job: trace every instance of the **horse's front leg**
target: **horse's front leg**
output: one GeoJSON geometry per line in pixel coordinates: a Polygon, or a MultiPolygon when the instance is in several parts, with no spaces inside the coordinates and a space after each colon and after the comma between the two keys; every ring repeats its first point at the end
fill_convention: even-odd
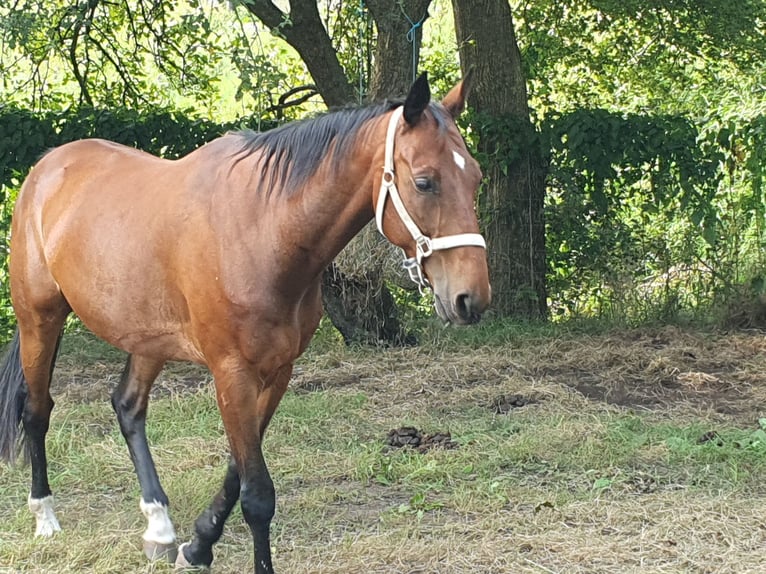
{"type": "Polygon", "coordinates": [[[201,514],[195,522],[195,535],[192,542],[181,544],[175,564],[177,568],[188,568],[196,566],[209,566],[213,559],[212,547],[218,541],[222,534],[225,522],[239,497],[240,491],[240,483],[239,474],[236,463],[233,458],[230,458],[223,484],[221,490],[217,493],[209,507],[201,514]]]}
{"type": "Polygon", "coordinates": [[[275,511],[275,490],[262,453],[262,438],[273,414],[287,387],[292,370],[292,365],[284,367],[266,380],[254,375],[250,369],[237,368],[227,373],[214,372],[218,402],[231,447],[232,457],[223,486],[211,505],[200,515],[195,524],[195,536],[192,542],[181,547],[176,566],[187,567],[211,566],[213,557],[212,546],[220,538],[224,523],[239,495],[244,518],[252,533],[254,545],[255,574],[273,574],[269,533],[271,520],[275,511]]]}

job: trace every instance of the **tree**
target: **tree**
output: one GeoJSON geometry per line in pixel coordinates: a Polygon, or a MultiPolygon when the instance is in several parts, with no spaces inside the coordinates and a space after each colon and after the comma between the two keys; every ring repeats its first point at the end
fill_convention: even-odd
{"type": "Polygon", "coordinates": [[[16,0],[0,8],[0,76],[7,100],[18,100],[20,93],[25,95],[24,104],[34,109],[69,107],[73,105],[145,108],[166,104],[167,92],[146,71],[148,61],[172,88],[202,99],[215,81],[215,69],[220,60],[220,51],[206,49],[218,40],[205,14],[200,11],[188,10],[180,15],[174,12],[173,3],[148,0],[90,0],[79,2],[67,2],[60,0],[16,0]],[[72,82],[76,84],[76,92],[67,85],[72,82]]]}
{"type": "Polygon", "coordinates": [[[415,68],[419,59],[419,48],[422,35],[422,27],[428,17],[428,10],[431,0],[409,0],[405,1],[389,0],[367,0],[366,4],[376,25],[378,33],[374,60],[375,64],[372,74],[369,95],[372,100],[406,94],[415,77],[415,68]]]}
{"type": "Polygon", "coordinates": [[[480,201],[480,214],[485,226],[493,289],[493,308],[499,316],[541,317],[546,315],[544,208],[544,172],[540,150],[535,141],[520,53],[516,40],[510,7],[506,0],[452,0],[462,69],[474,71],[473,88],[468,97],[468,103],[474,112],[474,126],[478,131],[478,151],[481,156],[486,178],[480,201]]]}
{"type": "MultiPolygon", "coordinates": [[[[341,106],[358,101],[359,94],[355,94],[346,72],[338,59],[335,47],[320,14],[317,1],[308,0],[291,0],[289,12],[284,12],[270,0],[240,0],[240,4],[296,50],[304,62],[315,83],[320,94],[328,107],[341,106]]],[[[372,100],[405,95],[413,79],[412,62],[417,60],[419,43],[422,36],[422,25],[428,16],[427,10],[432,0],[367,0],[366,5],[376,25],[377,38],[371,84],[368,94],[362,94],[372,100]]]]}
{"type": "Polygon", "coordinates": [[[766,39],[762,29],[753,23],[766,19],[766,4],[761,0],[745,0],[727,3],[716,0],[586,0],[574,3],[551,0],[523,0],[516,12],[516,29],[533,104],[538,117],[557,112],[567,112],[579,107],[603,107],[622,111],[706,114],[717,110],[715,100],[725,93],[752,93],[741,84],[753,76],[761,76],[766,39]]]}
{"type": "Polygon", "coordinates": [[[281,37],[299,53],[312,77],[321,96],[328,107],[343,106],[355,100],[353,88],[350,84],[337,57],[334,47],[321,19],[317,2],[310,0],[291,0],[289,12],[284,12],[269,0],[241,0],[240,4],[268,27],[275,34],[281,37]]]}

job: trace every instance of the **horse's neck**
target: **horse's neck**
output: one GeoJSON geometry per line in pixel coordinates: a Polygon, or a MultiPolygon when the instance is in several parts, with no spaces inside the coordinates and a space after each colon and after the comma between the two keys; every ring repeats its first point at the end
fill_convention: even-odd
{"type": "MultiPolygon", "coordinates": [[[[243,258],[253,261],[252,273],[267,274],[284,290],[298,290],[319,278],[323,270],[374,215],[372,194],[382,174],[385,133],[385,115],[371,120],[361,127],[352,149],[338,162],[329,156],[303,186],[289,194],[274,190],[270,193],[258,192],[259,157],[254,155],[231,165],[226,172],[227,184],[220,187],[221,195],[214,211],[214,225],[223,251],[240,250],[243,258]],[[299,279],[310,279],[308,284],[299,279]]],[[[239,269],[231,271],[234,277],[246,273],[239,269]]]]}
{"type": "Polygon", "coordinates": [[[375,187],[375,179],[381,177],[382,173],[385,126],[381,130],[381,118],[376,118],[363,127],[358,136],[357,143],[348,157],[336,162],[332,159],[326,162],[295,197],[305,218],[304,233],[308,242],[322,254],[323,265],[327,265],[374,216],[372,191],[375,187]]]}

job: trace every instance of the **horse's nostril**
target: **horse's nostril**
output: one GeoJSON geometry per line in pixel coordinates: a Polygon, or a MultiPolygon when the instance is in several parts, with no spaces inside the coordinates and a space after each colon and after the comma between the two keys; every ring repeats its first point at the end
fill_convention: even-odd
{"type": "Polygon", "coordinates": [[[472,300],[470,295],[466,293],[457,295],[455,303],[455,308],[457,312],[461,317],[466,318],[470,317],[472,313],[472,300]]]}
{"type": "Polygon", "coordinates": [[[478,322],[481,317],[481,304],[477,305],[475,298],[469,293],[462,293],[457,295],[454,302],[454,310],[461,323],[466,324],[470,324],[478,322]]]}

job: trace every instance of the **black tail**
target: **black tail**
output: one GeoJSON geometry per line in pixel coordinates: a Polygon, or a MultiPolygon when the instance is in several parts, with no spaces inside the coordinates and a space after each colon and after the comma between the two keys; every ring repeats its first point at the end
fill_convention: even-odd
{"type": "Polygon", "coordinates": [[[0,458],[12,463],[14,463],[23,443],[23,434],[21,426],[21,420],[27,394],[27,387],[21,366],[19,342],[19,334],[17,329],[12,340],[6,349],[0,364],[0,458]]]}

